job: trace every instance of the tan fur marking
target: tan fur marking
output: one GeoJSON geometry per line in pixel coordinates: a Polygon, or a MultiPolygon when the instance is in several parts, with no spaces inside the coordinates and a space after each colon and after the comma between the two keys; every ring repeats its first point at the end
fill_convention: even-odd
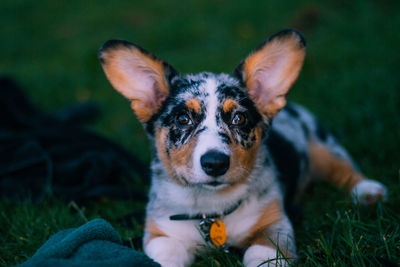
{"type": "Polygon", "coordinates": [[[172,165],[176,167],[184,167],[189,168],[191,169],[193,164],[192,161],[193,150],[194,150],[197,141],[197,137],[193,138],[195,139],[189,140],[191,141],[180,148],[175,150],[170,150],[170,156],[172,165]]]}
{"type": "Polygon", "coordinates": [[[152,239],[163,236],[167,236],[163,231],[159,229],[158,225],[152,220],[148,219],[146,222],[145,228],[145,232],[146,232],[149,234],[145,241],[144,242],[144,246],[146,246],[152,239]]]}
{"type": "Polygon", "coordinates": [[[143,123],[149,120],[154,113],[153,112],[153,108],[145,103],[141,102],[138,100],[132,100],[131,103],[131,107],[133,110],[135,115],[139,121],[143,123]]]}
{"type": "Polygon", "coordinates": [[[255,129],[256,140],[252,147],[248,149],[243,148],[239,145],[234,144],[233,146],[234,154],[234,160],[237,160],[242,168],[247,169],[245,170],[250,171],[253,167],[260,144],[261,139],[262,131],[261,127],[259,127],[255,129]]]}
{"type": "Polygon", "coordinates": [[[200,100],[198,100],[194,98],[192,99],[190,99],[186,101],[186,105],[188,109],[197,113],[200,113],[201,109],[201,105],[199,101],[200,100]]]}
{"type": "Polygon", "coordinates": [[[236,108],[237,106],[238,108],[238,104],[235,100],[229,99],[227,99],[223,104],[222,108],[225,113],[229,112],[236,108]]]}
{"type": "Polygon", "coordinates": [[[168,130],[166,129],[160,129],[162,130],[157,130],[155,133],[155,139],[158,156],[169,175],[177,184],[184,185],[181,180],[176,177],[174,170],[171,165],[170,159],[167,154],[165,147],[168,130]]]}
{"type": "Polygon", "coordinates": [[[166,146],[166,141],[168,130],[164,128],[155,132],[155,138],[158,155],[168,173],[170,178],[178,184],[183,186],[187,185],[187,181],[182,178],[182,176],[187,177],[191,177],[189,171],[192,167],[193,164],[192,159],[193,151],[197,142],[197,138],[190,140],[190,142],[184,145],[178,149],[169,149],[169,155],[167,154],[165,146],[166,146]]]}
{"type": "Polygon", "coordinates": [[[346,190],[350,191],[357,183],[365,178],[363,175],[355,171],[349,162],[343,159],[338,158],[331,153],[328,148],[320,144],[314,142],[309,144],[310,157],[313,175],[315,175],[330,182],[339,188],[345,186],[346,190]]]}
{"type": "Polygon", "coordinates": [[[241,243],[241,247],[244,247],[252,245],[263,245],[275,248],[274,244],[268,239],[268,234],[267,227],[281,220],[282,218],[282,210],[278,200],[274,200],[263,210],[258,220],[254,226],[250,229],[248,237],[241,243]]]}
{"type": "Polygon", "coordinates": [[[235,189],[242,184],[246,183],[251,170],[253,167],[260,144],[262,132],[261,126],[255,129],[256,140],[252,147],[248,149],[243,148],[240,145],[234,144],[232,137],[230,137],[232,145],[231,163],[231,167],[227,175],[227,182],[232,185],[219,191],[218,190],[218,194],[225,194],[231,192],[235,189]]]}

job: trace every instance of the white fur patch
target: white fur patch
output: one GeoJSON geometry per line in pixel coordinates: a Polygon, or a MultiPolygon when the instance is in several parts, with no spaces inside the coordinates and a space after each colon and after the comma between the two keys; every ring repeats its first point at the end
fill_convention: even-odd
{"type": "Polygon", "coordinates": [[[382,184],[376,181],[367,179],[369,180],[363,180],[359,182],[355,185],[351,191],[351,196],[353,200],[355,203],[359,203],[363,205],[368,205],[372,204],[376,202],[376,199],[380,199],[384,201],[387,200],[387,188],[382,184]]]}
{"type": "Polygon", "coordinates": [[[274,118],[273,125],[273,129],[277,131],[288,140],[290,140],[291,144],[295,146],[297,151],[303,151],[307,146],[307,140],[304,136],[301,123],[299,120],[295,120],[291,119],[291,118],[287,112],[281,112],[274,118]]]}
{"type": "Polygon", "coordinates": [[[159,194],[158,197],[159,202],[162,203],[163,210],[172,213],[170,215],[181,213],[185,213],[191,215],[200,213],[199,211],[206,213],[220,213],[225,211],[227,207],[230,207],[234,205],[245,196],[248,189],[248,185],[244,184],[231,191],[230,194],[218,194],[214,191],[203,189],[199,189],[195,190],[189,187],[183,187],[172,182],[161,180],[153,184],[154,192],[163,192],[163,194],[159,194]]]}
{"type": "Polygon", "coordinates": [[[242,204],[242,205],[238,211],[224,218],[224,222],[227,228],[227,232],[228,242],[232,245],[236,245],[243,241],[248,235],[251,228],[257,221],[259,218],[260,214],[259,210],[261,210],[263,206],[258,200],[257,198],[253,197],[248,201],[242,204]]]}
{"type": "Polygon", "coordinates": [[[219,127],[217,126],[216,117],[217,110],[219,103],[215,91],[218,86],[218,81],[213,77],[207,79],[205,84],[201,88],[208,96],[206,99],[206,109],[207,111],[205,119],[202,124],[200,128],[206,127],[206,130],[199,135],[198,139],[197,144],[194,150],[193,157],[195,182],[205,182],[209,180],[208,176],[203,170],[200,163],[200,159],[202,155],[211,150],[215,150],[229,155],[229,149],[226,145],[222,143],[220,136],[218,134],[219,127]]]}
{"type": "Polygon", "coordinates": [[[194,259],[194,255],[193,251],[188,251],[179,240],[174,239],[170,237],[158,237],[151,240],[144,248],[145,253],[151,258],[162,265],[164,267],[180,267],[189,266],[194,259]]]}
{"type": "Polygon", "coordinates": [[[263,266],[267,267],[268,266],[286,266],[289,264],[285,260],[280,258],[278,254],[276,249],[270,247],[259,245],[253,245],[248,248],[245,253],[243,258],[243,262],[246,267],[256,267],[263,263],[267,261],[269,261],[269,262],[262,265],[263,266]]]}

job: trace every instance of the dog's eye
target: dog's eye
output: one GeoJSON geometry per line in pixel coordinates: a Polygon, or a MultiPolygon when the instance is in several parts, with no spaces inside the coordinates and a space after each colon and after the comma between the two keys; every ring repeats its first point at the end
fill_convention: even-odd
{"type": "Polygon", "coordinates": [[[180,125],[187,125],[191,124],[191,120],[189,116],[186,114],[180,114],[179,116],[178,114],[177,121],[180,125]]]}
{"type": "Polygon", "coordinates": [[[231,124],[236,126],[241,125],[245,123],[246,119],[244,115],[245,114],[240,113],[236,113],[233,117],[231,124]]]}

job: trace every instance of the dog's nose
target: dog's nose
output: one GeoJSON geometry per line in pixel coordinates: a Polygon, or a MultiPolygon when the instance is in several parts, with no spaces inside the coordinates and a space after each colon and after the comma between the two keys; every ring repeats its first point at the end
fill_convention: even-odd
{"type": "Polygon", "coordinates": [[[201,156],[200,161],[202,168],[206,174],[215,177],[220,176],[226,173],[226,172],[229,168],[230,163],[230,159],[229,156],[223,153],[215,151],[210,151],[205,154],[201,156]]]}

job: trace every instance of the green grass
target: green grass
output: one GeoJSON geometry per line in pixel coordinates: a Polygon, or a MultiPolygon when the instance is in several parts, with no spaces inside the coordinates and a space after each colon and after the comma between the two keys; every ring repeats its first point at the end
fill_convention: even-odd
{"type": "MultiPolygon", "coordinates": [[[[23,84],[32,100],[50,112],[70,104],[88,100],[99,102],[103,109],[103,118],[90,127],[95,131],[122,144],[147,161],[150,157],[146,135],[133,115],[127,102],[113,90],[105,78],[97,59],[97,50],[103,42],[112,38],[121,38],[135,42],[167,61],[183,73],[203,71],[231,72],[242,59],[265,38],[275,32],[288,27],[297,28],[306,36],[308,49],[304,68],[298,81],[292,89],[289,99],[303,104],[317,114],[327,127],[333,131],[348,149],[368,176],[382,180],[390,188],[390,203],[366,209],[354,207],[343,194],[325,184],[315,185],[305,198],[303,217],[295,226],[300,265],[345,266],[349,265],[362,266],[378,257],[400,264],[400,176],[399,148],[400,144],[400,55],[398,51],[400,18],[398,14],[400,2],[393,0],[327,0],[288,1],[273,0],[163,1],[104,1],[53,1],[3,0],[0,4],[1,41],[0,46],[0,73],[12,75],[23,84]]],[[[77,226],[92,218],[103,217],[113,224],[127,243],[141,235],[142,227],[139,222],[133,222],[133,226],[128,226],[119,219],[129,213],[142,207],[144,203],[130,203],[121,201],[91,202],[78,205],[71,205],[50,197],[36,205],[28,201],[17,203],[7,200],[0,201],[0,265],[14,265],[27,259],[49,236],[62,229],[77,226]]],[[[200,256],[194,266],[240,266],[240,256],[235,254],[225,255],[216,250],[200,256]]]]}

